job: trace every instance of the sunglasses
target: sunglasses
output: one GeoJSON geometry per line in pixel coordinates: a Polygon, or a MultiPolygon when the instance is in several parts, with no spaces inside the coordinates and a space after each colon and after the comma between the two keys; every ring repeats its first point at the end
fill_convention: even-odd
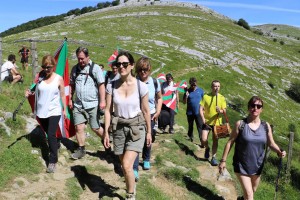
{"type": "Polygon", "coordinates": [[[137,72],[144,72],[145,73],[149,71],[149,68],[141,68],[137,70],[139,71],[137,72]]]}
{"type": "Polygon", "coordinates": [[[250,107],[253,108],[261,109],[263,106],[264,105],[258,104],[250,104],[250,107]]]}
{"type": "Polygon", "coordinates": [[[43,69],[49,70],[53,68],[53,66],[42,66],[43,69]]]}
{"type": "Polygon", "coordinates": [[[116,67],[120,68],[121,66],[121,65],[126,69],[130,63],[128,62],[117,62],[116,65],[116,67]]]}

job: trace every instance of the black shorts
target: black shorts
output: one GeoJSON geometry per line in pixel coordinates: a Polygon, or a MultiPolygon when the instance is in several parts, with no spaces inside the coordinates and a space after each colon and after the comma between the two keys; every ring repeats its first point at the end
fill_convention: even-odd
{"type": "Polygon", "coordinates": [[[13,81],[13,76],[11,74],[7,76],[4,78],[4,81],[6,81],[10,83],[13,81]]]}
{"type": "Polygon", "coordinates": [[[202,126],[202,130],[204,130],[208,131],[213,130],[213,126],[211,125],[203,124],[202,126]]]}
{"type": "Polygon", "coordinates": [[[28,57],[22,57],[21,59],[21,63],[28,63],[28,57]]]}

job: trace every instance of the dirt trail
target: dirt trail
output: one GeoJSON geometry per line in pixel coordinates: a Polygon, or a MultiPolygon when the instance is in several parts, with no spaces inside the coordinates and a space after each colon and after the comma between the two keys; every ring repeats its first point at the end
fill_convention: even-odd
{"type": "MultiPolygon", "coordinates": [[[[117,165],[112,158],[105,157],[104,148],[102,146],[98,152],[88,152],[84,158],[79,160],[70,160],[70,153],[63,145],[59,153],[59,159],[56,172],[53,174],[48,174],[43,171],[39,174],[32,176],[29,181],[23,177],[16,177],[9,186],[0,192],[0,200],[31,199],[29,200],[42,199],[68,199],[67,188],[68,179],[73,177],[77,178],[76,184],[85,188],[80,196],[80,199],[92,200],[93,199],[98,199],[104,196],[117,200],[125,196],[125,187],[124,178],[120,174],[120,166],[117,165]],[[103,170],[93,170],[93,174],[89,174],[86,165],[89,169],[94,168],[106,169],[103,174],[103,170]]],[[[218,180],[218,171],[217,167],[213,167],[206,161],[201,161],[205,150],[200,148],[195,155],[200,158],[199,164],[197,167],[200,173],[199,183],[201,183],[202,188],[194,188],[197,194],[197,190],[205,189],[205,182],[214,185],[219,195],[223,197],[224,199],[233,200],[237,198],[237,193],[233,181],[226,179],[222,180],[218,180]]],[[[140,177],[145,173],[150,173],[154,175],[150,178],[150,182],[155,186],[159,185],[160,190],[172,199],[187,199],[186,194],[193,189],[193,188],[184,188],[177,185],[160,176],[156,176],[156,167],[152,166],[151,171],[146,171],[140,170],[140,177]]],[[[157,141],[153,145],[153,154],[150,160],[154,161],[156,152],[159,152],[159,145],[161,138],[157,136],[157,141]]],[[[41,157],[41,162],[44,162],[41,157]]]]}

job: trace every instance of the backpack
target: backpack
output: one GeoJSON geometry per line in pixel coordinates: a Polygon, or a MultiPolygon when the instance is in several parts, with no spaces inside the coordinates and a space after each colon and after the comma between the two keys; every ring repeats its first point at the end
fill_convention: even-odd
{"type": "MultiPolygon", "coordinates": [[[[245,119],[240,120],[239,133],[240,134],[243,132],[245,125],[247,121],[247,118],[243,118],[245,119]]],[[[267,123],[265,121],[261,120],[261,123],[264,127],[267,134],[268,134],[269,130],[267,123]]]]}
{"type": "Polygon", "coordinates": [[[157,93],[158,83],[157,79],[156,78],[152,78],[153,80],[154,85],[155,89],[155,95],[157,93]]]}
{"type": "Polygon", "coordinates": [[[106,75],[105,76],[105,88],[107,86],[108,80],[112,73],[112,71],[107,71],[106,75]]]}
{"type": "MultiPolygon", "coordinates": [[[[73,82],[74,83],[75,83],[76,79],[77,78],[79,74],[86,75],[86,78],[84,83],[85,85],[88,77],[89,75],[93,80],[96,88],[97,84],[97,82],[92,72],[93,72],[93,69],[95,64],[93,61],[91,66],[89,63],[90,66],[89,71],[89,73],[82,73],[78,70],[79,66],[79,64],[76,65],[72,68],[71,73],[71,78],[73,82]]],[[[75,87],[76,84],[74,84],[74,87],[75,87]]]]}

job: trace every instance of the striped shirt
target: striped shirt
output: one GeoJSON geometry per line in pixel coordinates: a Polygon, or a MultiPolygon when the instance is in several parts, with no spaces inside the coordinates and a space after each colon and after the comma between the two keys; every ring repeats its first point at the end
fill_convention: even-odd
{"type": "MultiPolygon", "coordinates": [[[[99,85],[105,82],[104,81],[103,73],[99,65],[95,64],[94,65],[93,70],[92,72],[97,83],[97,85],[95,85],[93,78],[88,75],[82,74],[78,74],[78,75],[75,81],[75,86],[76,97],[75,100],[74,105],[76,108],[80,108],[87,109],[97,107],[99,103],[98,103],[100,98],[99,95],[99,85]]],[[[86,73],[89,74],[89,70],[91,65],[92,65],[92,61],[90,60],[88,65],[86,65],[82,70],[79,66],[75,66],[73,67],[78,67],[78,72],[82,73],[86,73]]],[[[74,83],[72,83],[72,77],[69,84],[74,84],[74,83]]]]}

